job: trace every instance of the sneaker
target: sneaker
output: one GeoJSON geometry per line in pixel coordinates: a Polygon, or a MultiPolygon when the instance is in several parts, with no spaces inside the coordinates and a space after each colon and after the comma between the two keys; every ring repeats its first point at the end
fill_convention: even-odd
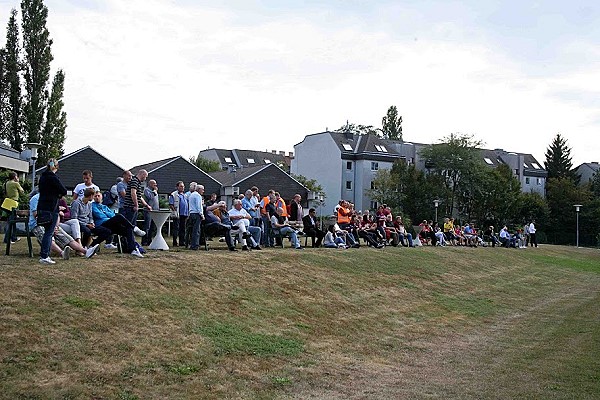
{"type": "Polygon", "coordinates": [[[258,245],[251,248],[254,250],[262,250],[262,248],[258,245]]]}
{"type": "Polygon", "coordinates": [[[39,263],[44,264],[50,265],[55,264],[57,263],[53,260],[48,256],[48,257],[39,259],[39,263]]]}
{"type": "Polygon", "coordinates": [[[71,247],[67,245],[63,250],[62,253],[62,258],[65,260],[69,260],[70,257],[71,247]]]}
{"type": "Polygon", "coordinates": [[[136,235],[141,236],[141,237],[146,235],[146,232],[142,230],[136,226],[133,230],[136,235]]]}
{"type": "Polygon", "coordinates": [[[229,251],[235,252],[238,251],[235,247],[229,247],[229,251]]]}
{"type": "Polygon", "coordinates": [[[21,240],[21,239],[22,238],[18,237],[13,241],[11,241],[11,244],[15,244],[17,242],[21,240]]]}
{"type": "Polygon", "coordinates": [[[98,251],[100,247],[99,243],[87,249],[85,254],[85,258],[90,258],[94,256],[98,251]]]}
{"type": "Polygon", "coordinates": [[[250,251],[250,248],[246,245],[245,244],[242,248],[242,251],[250,251]]]}
{"type": "Polygon", "coordinates": [[[138,249],[136,249],[132,251],[131,254],[132,255],[139,258],[143,258],[144,257],[140,252],[138,249]]]}
{"type": "Polygon", "coordinates": [[[300,246],[295,248],[297,250],[304,250],[304,248],[300,246]]]}
{"type": "Polygon", "coordinates": [[[109,244],[105,244],[104,247],[106,249],[115,249],[119,248],[114,244],[112,243],[107,243],[109,244]]]}

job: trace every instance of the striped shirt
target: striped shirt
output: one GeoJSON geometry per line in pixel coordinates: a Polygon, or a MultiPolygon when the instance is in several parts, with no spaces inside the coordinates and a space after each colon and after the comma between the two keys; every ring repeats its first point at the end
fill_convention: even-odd
{"type": "Polygon", "coordinates": [[[134,208],[134,204],[131,195],[131,189],[135,189],[137,194],[136,197],[137,197],[138,207],[142,206],[141,198],[143,193],[142,185],[137,176],[133,176],[133,177],[127,186],[123,207],[126,208],[134,208]]]}

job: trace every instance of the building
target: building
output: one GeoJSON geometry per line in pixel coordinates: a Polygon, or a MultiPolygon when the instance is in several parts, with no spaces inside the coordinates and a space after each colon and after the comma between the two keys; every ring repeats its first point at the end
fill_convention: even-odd
{"type": "Polygon", "coordinates": [[[579,184],[582,185],[587,184],[592,182],[594,174],[596,174],[600,168],[600,164],[597,162],[592,162],[588,163],[584,163],[580,165],[574,169],[576,174],[580,176],[580,180],[579,184]]]}
{"type": "Polygon", "coordinates": [[[29,172],[29,163],[21,158],[21,154],[16,150],[0,142],[0,168],[4,169],[11,170],[21,175],[22,177],[29,172]]]}
{"type": "MultiPolygon", "coordinates": [[[[378,170],[391,168],[394,162],[401,159],[421,170],[427,170],[427,161],[419,154],[428,144],[405,142],[383,139],[375,135],[359,135],[348,132],[322,132],[305,136],[303,141],[295,145],[295,155],[291,165],[291,173],[316,180],[323,188],[326,197],[324,206],[333,209],[341,198],[354,203],[357,210],[375,209],[376,205],[367,194],[367,190],[371,189],[378,170]]],[[[492,167],[502,164],[507,164],[521,183],[523,192],[533,191],[544,195],[547,173],[531,154],[510,153],[501,149],[491,150],[481,149],[482,162],[492,167]]]]}
{"type": "Polygon", "coordinates": [[[289,173],[291,161],[293,158],[293,152],[286,155],[284,151],[278,151],[274,150],[268,152],[249,150],[231,149],[212,149],[210,148],[199,152],[198,156],[210,160],[219,162],[222,170],[226,170],[231,166],[235,166],[237,170],[244,168],[253,167],[270,164],[276,164],[289,173]]]}

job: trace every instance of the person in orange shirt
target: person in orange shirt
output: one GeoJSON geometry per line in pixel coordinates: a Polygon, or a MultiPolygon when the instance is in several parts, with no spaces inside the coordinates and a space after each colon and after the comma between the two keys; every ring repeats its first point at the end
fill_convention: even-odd
{"type": "Polygon", "coordinates": [[[288,217],[288,213],[286,204],[283,198],[281,197],[279,192],[275,192],[275,201],[274,205],[276,209],[278,208],[282,208],[284,212],[280,215],[283,217],[288,217]]]}

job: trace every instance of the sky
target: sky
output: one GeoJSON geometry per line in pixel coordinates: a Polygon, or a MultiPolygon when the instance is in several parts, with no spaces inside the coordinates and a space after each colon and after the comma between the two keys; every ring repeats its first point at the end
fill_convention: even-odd
{"type": "MultiPolygon", "coordinates": [[[[207,148],[232,148],[288,152],[307,135],[336,129],[348,122],[379,127],[389,107],[394,104],[403,118],[403,139],[410,142],[435,143],[452,133],[471,134],[487,148],[533,154],[543,164],[544,153],[557,132],[568,140],[575,167],[583,162],[600,161],[600,51],[600,4],[596,1],[446,1],[424,0],[389,1],[201,0],[45,0],[49,13],[47,24],[52,40],[53,70],[61,69],[66,73],[65,106],[68,122],[65,152],[71,152],[89,145],[123,168],[180,155],[188,158],[207,148]]],[[[0,22],[6,26],[11,8],[20,8],[19,0],[0,0],[0,22]]]]}

